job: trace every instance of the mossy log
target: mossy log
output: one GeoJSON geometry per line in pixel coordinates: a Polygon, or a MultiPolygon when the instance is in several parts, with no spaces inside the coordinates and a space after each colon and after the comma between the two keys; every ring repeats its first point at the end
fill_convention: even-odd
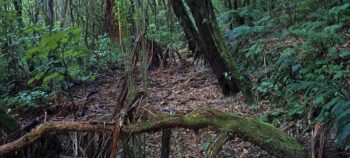
{"type": "Polygon", "coordinates": [[[304,157],[304,152],[303,148],[296,140],[285,133],[282,132],[273,126],[253,119],[243,117],[230,113],[226,113],[209,109],[198,109],[186,115],[164,115],[152,121],[133,124],[122,129],[126,133],[134,133],[134,134],[160,130],[166,128],[172,128],[179,127],[192,129],[196,129],[208,127],[213,127],[220,133],[218,138],[212,145],[209,150],[208,157],[215,157],[221,146],[230,139],[234,138],[236,135],[245,139],[260,147],[275,156],[280,157],[289,158],[304,157]]]}
{"type": "MultiPolygon", "coordinates": [[[[300,157],[304,157],[303,147],[293,138],[270,125],[253,119],[243,117],[230,113],[226,113],[209,109],[199,109],[185,115],[161,115],[149,121],[136,123],[127,126],[123,126],[121,133],[125,135],[136,134],[147,132],[154,132],[159,130],[179,127],[181,128],[196,129],[208,127],[212,127],[217,130],[219,136],[212,144],[208,151],[208,157],[215,157],[225,143],[236,136],[243,138],[259,146],[271,154],[277,157],[291,158],[300,157]]],[[[15,151],[33,143],[45,134],[56,131],[78,131],[82,132],[95,131],[111,131],[115,128],[115,123],[91,122],[54,122],[50,123],[46,123],[39,126],[19,139],[4,145],[0,146],[0,156],[15,151]]]]}

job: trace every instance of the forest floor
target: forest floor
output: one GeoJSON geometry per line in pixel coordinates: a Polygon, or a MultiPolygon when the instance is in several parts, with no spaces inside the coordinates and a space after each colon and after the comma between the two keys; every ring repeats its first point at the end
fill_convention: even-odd
{"type": "MultiPolygon", "coordinates": [[[[230,112],[244,116],[256,118],[276,108],[275,106],[266,101],[258,103],[258,110],[252,110],[248,105],[244,103],[241,95],[226,97],[222,95],[221,90],[215,77],[211,72],[210,68],[203,65],[192,66],[192,60],[188,59],[185,63],[173,65],[165,69],[149,72],[148,77],[148,87],[147,96],[139,109],[147,112],[154,113],[166,111],[172,111],[178,113],[188,113],[194,109],[199,108],[208,108],[217,109],[221,111],[230,112]]],[[[98,77],[97,81],[73,88],[70,93],[72,97],[68,97],[68,93],[64,96],[52,99],[52,105],[47,109],[45,114],[41,111],[33,114],[33,110],[26,115],[21,116],[23,125],[32,121],[27,118],[40,119],[46,121],[110,121],[113,107],[117,105],[117,97],[121,91],[120,81],[122,75],[122,71],[114,71],[98,77]]],[[[196,131],[184,129],[173,129],[171,140],[171,157],[205,157],[205,151],[208,147],[209,143],[215,138],[215,131],[208,129],[203,129],[196,131]]],[[[271,157],[267,152],[262,150],[258,147],[237,137],[235,140],[228,142],[220,153],[220,157],[258,158],[263,157],[271,157]]],[[[161,132],[146,134],[146,157],[160,157],[161,137],[161,132]]],[[[138,85],[141,83],[141,78],[136,78],[138,85]]],[[[64,155],[70,154],[68,153],[61,153],[64,155]]]]}

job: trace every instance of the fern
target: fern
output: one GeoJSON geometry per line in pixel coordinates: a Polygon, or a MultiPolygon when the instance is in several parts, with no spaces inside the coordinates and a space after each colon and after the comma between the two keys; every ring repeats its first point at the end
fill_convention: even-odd
{"type": "Polygon", "coordinates": [[[327,23],[324,21],[309,21],[311,22],[307,22],[299,26],[300,28],[311,31],[315,31],[318,30],[323,27],[326,26],[327,23]]]}
{"type": "MultiPolygon", "coordinates": [[[[318,121],[330,123],[328,125],[338,132],[337,143],[340,144],[350,145],[350,95],[349,91],[350,85],[348,81],[350,74],[348,63],[350,56],[350,52],[348,48],[344,48],[348,38],[345,29],[349,30],[350,22],[350,5],[349,1],[342,2],[334,0],[330,1],[318,1],[310,0],[300,1],[294,0],[286,2],[277,0],[274,5],[279,6],[274,9],[268,9],[267,4],[259,6],[260,12],[265,9],[269,11],[268,16],[253,18],[253,14],[248,15],[247,8],[243,8],[226,12],[222,21],[229,23],[231,18],[236,16],[243,17],[249,17],[255,20],[247,25],[236,27],[225,34],[231,45],[238,47],[244,47],[235,54],[241,61],[240,66],[245,67],[250,67],[246,71],[253,74],[259,74],[256,90],[263,99],[270,99],[284,105],[288,102],[288,106],[301,105],[301,107],[295,108],[297,112],[311,109],[315,109],[318,115],[314,119],[318,121]],[[274,37],[272,40],[266,40],[267,30],[273,30],[278,33],[268,35],[274,37]],[[285,7],[289,10],[281,10],[281,6],[285,7]],[[283,31],[280,26],[285,26],[283,31]],[[288,11],[292,14],[284,14],[288,11]]],[[[292,115],[296,111],[289,110],[292,115]]]]}
{"type": "Polygon", "coordinates": [[[340,6],[336,6],[332,8],[328,11],[328,14],[331,16],[338,17],[344,14],[347,14],[348,12],[349,7],[350,9],[350,4],[348,3],[346,3],[340,6]]]}
{"type": "Polygon", "coordinates": [[[265,32],[266,32],[266,28],[263,26],[256,26],[252,27],[248,26],[239,26],[241,27],[237,27],[227,33],[226,33],[225,37],[230,40],[233,41],[239,39],[245,39],[253,37],[257,37],[256,36],[265,32]]]}

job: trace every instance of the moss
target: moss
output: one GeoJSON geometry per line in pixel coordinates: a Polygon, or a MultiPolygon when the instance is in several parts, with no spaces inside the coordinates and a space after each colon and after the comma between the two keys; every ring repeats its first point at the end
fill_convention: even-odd
{"type": "Polygon", "coordinates": [[[210,122],[209,117],[205,117],[205,114],[204,116],[201,110],[197,110],[199,111],[195,111],[188,114],[183,117],[183,121],[189,124],[199,124],[197,125],[204,124],[208,124],[206,123],[210,122]]]}
{"type": "Polygon", "coordinates": [[[198,109],[186,115],[175,115],[177,116],[164,115],[157,119],[159,121],[153,122],[147,122],[131,125],[126,128],[132,129],[132,131],[137,131],[137,133],[169,127],[175,127],[196,128],[208,126],[211,126],[217,129],[219,133],[232,133],[236,134],[245,139],[259,146],[263,149],[269,152],[273,155],[280,157],[302,157],[303,151],[302,147],[295,139],[284,133],[280,131],[272,125],[247,118],[230,113],[226,113],[210,109],[198,109]]]}
{"type": "Polygon", "coordinates": [[[144,131],[150,130],[153,126],[154,124],[150,122],[142,122],[144,123],[140,123],[129,125],[130,130],[131,129],[133,129],[133,132],[141,131],[146,130],[144,131]]]}
{"type": "Polygon", "coordinates": [[[279,155],[281,156],[285,154],[289,154],[289,156],[294,155],[301,155],[303,150],[302,146],[294,139],[288,135],[280,131],[272,125],[247,118],[244,118],[240,116],[235,115],[231,115],[231,119],[225,119],[217,118],[213,120],[215,125],[223,131],[230,131],[236,133],[241,136],[252,142],[275,155],[279,155]],[[278,148],[278,151],[283,150],[284,152],[280,152],[276,153],[278,148]]]}

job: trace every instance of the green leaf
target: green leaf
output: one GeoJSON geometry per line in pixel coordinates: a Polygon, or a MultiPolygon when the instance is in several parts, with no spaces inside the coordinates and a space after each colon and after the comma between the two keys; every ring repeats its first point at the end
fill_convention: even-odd
{"type": "Polygon", "coordinates": [[[343,58],[349,56],[350,54],[350,52],[348,51],[340,51],[340,52],[339,56],[343,58]]]}
{"type": "Polygon", "coordinates": [[[337,117],[337,122],[338,126],[342,126],[350,121],[350,108],[348,107],[349,109],[346,110],[339,115],[335,117],[337,117]]]}
{"type": "Polygon", "coordinates": [[[208,150],[211,143],[208,141],[207,141],[203,143],[202,146],[203,150],[206,150],[204,151],[208,150]]]}
{"type": "Polygon", "coordinates": [[[343,72],[341,71],[337,72],[336,73],[333,77],[334,81],[336,79],[339,79],[343,77],[343,72]]]}
{"type": "Polygon", "coordinates": [[[37,74],[32,78],[28,81],[28,84],[32,84],[34,81],[39,80],[44,76],[44,72],[41,72],[37,74]]]}
{"type": "Polygon", "coordinates": [[[350,128],[350,123],[347,124],[343,127],[338,130],[337,143],[337,145],[341,145],[346,139],[348,137],[349,137],[350,132],[349,134],[350,128]]]}
{"type": "Polygon", "coordinates": [[[49,81],[50,81],[57,78],[61,78],[62,80],[63,76],[61,74],[57,73],[52,73],[52,74],[44,78],[43,83],[45,85],[47,85],[49,81]]]}
{"type": "Polygon", "coordinates": [[[263,93],[267,92],[267,89],[263,87],[258,87],[257,91],[263,93]]]}
{"type": "Polygon", "coordinates": [[[324,102],[324,97],[322,96],[317,96],[316,99],[313,100],[313,104],[316,105],[318,105],[324,102]]]}
{"type": "Polygon", "coordinates": [[[48,58],[49,52],[43,52],[38,54],[39,59],[43,59],[48,58]]]}
{"type": "Polygon", "coordinates": [[[267,122],[268,120],[268,116],[267,115],[263,115],[259,117],[259,121],[263,122],[267,122]]]}
{"type": "Polygon", "coordinates": [[[337,50],[333,47],[332,47],[328,49],[328,52],[331,54],[333,54],[337,52],[337,50]]]}

